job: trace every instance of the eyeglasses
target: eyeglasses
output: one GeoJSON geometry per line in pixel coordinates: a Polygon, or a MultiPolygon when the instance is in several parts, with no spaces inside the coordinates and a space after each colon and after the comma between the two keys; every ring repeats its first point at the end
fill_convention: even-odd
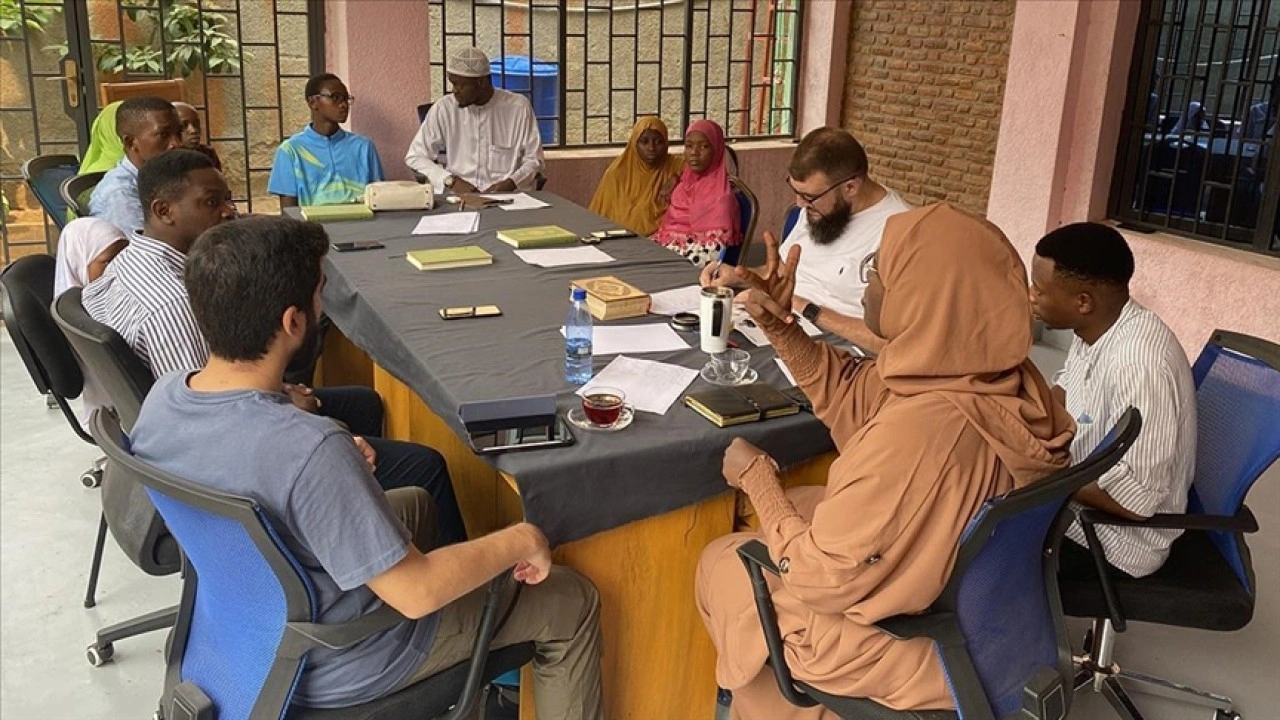
{"type": "Polygon", "coordinates": [[[317,93],[314,97],[323,97],[331,100],[336,104],[348,103],[349,104],[354,103],[356,99],[354,95],[338,93],[330,93],[324,92],[322,93],[317,93]]]}
{"type": "Polygon", "coordinates": [[[812,195],[801,192],[795,188],[790,177],[784,179],[788,187],[805,206],[812,206],[819,200],[838,187],[844,184],[860,177],[860,174],[855,174],[846,178],[831,185],[820,193],[812,195]]]}
{"type": "Polygon", "coordinates": [[[859,279],[863,284],[867,284],[872,273],[878,274],[877,261],[878,253],[874,252],[864,257],[859,266],[859,279]]]}

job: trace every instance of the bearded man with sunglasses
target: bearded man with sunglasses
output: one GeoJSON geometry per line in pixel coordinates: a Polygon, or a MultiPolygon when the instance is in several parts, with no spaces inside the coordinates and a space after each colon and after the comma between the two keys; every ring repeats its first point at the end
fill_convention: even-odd
{"type": "Polygon", "coordinates": [[[774,234],[765,232],[769,261],[759,268],[722,268],[714,262],[703,271],[702,284],[744,288],[752,287],[776,271],[778,255],[785,257],[792,247],[802,247],[802,260],[797,270],[793,309],[827,332],[835,333],[868,350],[878,350],[880,342],[863,324],[861,299],[867,285],[866,270],[860,266],[878,250],[887,219],[912,208],[896,193],[869,178],[867,152],[847,130],[825,126],[808,133],[799,144],[791,160],[786,184],[803,211],[779,250],[774,234]]]}

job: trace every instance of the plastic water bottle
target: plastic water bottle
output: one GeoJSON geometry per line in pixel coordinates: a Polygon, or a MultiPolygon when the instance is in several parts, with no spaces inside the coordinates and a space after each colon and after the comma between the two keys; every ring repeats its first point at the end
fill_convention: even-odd
{"type": "Polygon", "coordinates": [[[586,305],[586,290],[575,287],[572,291],[572,302],[565,325],[566,378],[569,383],[575,385],[583,385],[593,377],[592,350],[592,318],[586,305]]]}

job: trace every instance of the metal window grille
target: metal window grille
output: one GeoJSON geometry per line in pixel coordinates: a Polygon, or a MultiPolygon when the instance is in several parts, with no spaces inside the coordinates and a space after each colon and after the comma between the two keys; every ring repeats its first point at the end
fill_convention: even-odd
{"type": "Polygon", "coordinates": [[[1137,229],[1162,230],[1260,253],[1280,256],[1280,237],[1277,233],[1277,206],[1280,202],[1280,162],[1274,151],[1280,83],[1280,0],[1146,0],[1138,37],[1112,195],[1112,215],[1137,229]]]}
{"type": "Polygon", "coordinates": [[[618,145],[626,142],[636,119],[649,115],[661,117],[675,139],[693,119],[708,118],[719,122],[731,139],[794,137],[802,6],[801,0],[630,0],[428,0],[431,65],[432,101],[450,92],[444,66],[451,53],[474,44],[493,60],[493,85],[526,94],[533,105],[545,147],[618,145]]]}

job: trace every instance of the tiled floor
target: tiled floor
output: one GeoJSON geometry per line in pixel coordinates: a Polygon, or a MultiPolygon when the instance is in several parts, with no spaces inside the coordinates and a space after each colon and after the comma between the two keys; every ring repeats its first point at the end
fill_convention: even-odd
{"type": "MultiPolygon", "coordinates": [[[[92,669],[83,654],[97,628],[176,602],[179,585],[177,577],[149,578],[132,566],[109,540],[100,584],[98,608],[85,610],[82,599],[99,509],[98,491],[81,488],[77,476],[95,458],[95,450],[74,438],[58,411],[47,410],[32,386],[6,334],[0,346],[0,720],[146,718],[154,708],[161,685],[163,632],[116,643],[116,662],[92,669]]],[[[1248,720],[1280,719],[1280,562],[1280,471],[1274,468],[1249,498],[1264,530],[1250,540],[1260,584],[1257,613],[1250,627],[1238,633],[1209,633],[1136,625],[1121,638],[1119,660],[1144,670],[1196,683],[1234,696],[1248,720]]],[[[1212,713],[1195,711],[1146,696],[1135,697],[1151,720],[1209,719],[1212,713]]],[[[1089,696],[1078,703],[1071,717],[1077,720],[1109,717],[1104,704],[1089,696]]],[[[710,720],[702,718],[632,718],[636,720],[710,720]]]]}

